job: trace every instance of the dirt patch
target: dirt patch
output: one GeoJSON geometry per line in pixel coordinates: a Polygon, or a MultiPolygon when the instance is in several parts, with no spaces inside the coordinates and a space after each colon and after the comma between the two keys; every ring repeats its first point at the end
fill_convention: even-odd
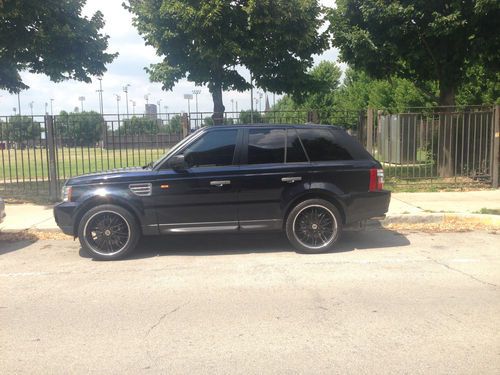
{"type": "Polygon", "coordinates": [[[34,242],[38,240],[65,240],[72,239],[74,237],[68,236],[61,232],[35,231],[29,230],[24,231],[14,232],[0,232],[0,241],[7,242],[30,241],[34,242]]]}
{"type": "Polygon", "coordinates": [[[446,218],[444,222],[438,223],[420,223],[416,224],[410,223],[396,223],[384,225],[383,227],[390,230],[394,230],[400,232],[415,232],[432,233],[455,232],[485,231],[487,231],[493,234],[500,234],[500,225],[490,224],[485,224],[480,222],[470,221],[454,218],[446,218]]]}

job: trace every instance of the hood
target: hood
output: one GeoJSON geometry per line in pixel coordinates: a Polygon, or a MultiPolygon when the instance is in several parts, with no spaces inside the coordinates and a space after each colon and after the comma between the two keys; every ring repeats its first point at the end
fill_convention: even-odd
{"type": "Polygon", "coordinates": [[[108,182],[121,182],[132,181],[140,179],[144,179],[145,177],[154,173],[151,168],[135,167],[130,167],[128,168],[124,168],[116,169],[95,173],[86,174],[70,178],[67,180],[66,185],[77,185],[92,184],[108,182]]]}

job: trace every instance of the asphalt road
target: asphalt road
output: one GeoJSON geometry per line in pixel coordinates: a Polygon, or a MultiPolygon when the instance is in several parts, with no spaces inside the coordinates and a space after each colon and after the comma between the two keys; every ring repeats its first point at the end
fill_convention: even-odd
{"type": "Polygon", "coordinates": [[[500,374],[500,235],[477,232],[445,234],[401,234],[378,230],[344,235],[336,252],[320,255],[301,255],[293,252],[281,236],[265,235],[166,237],[144,241],[133,258],[116,262],[96,262],[80,254],[78,243],[70,241],[40,241],[33,243],[0,244],[0,373],[59,374],[185,373],[260,374],[264,373],[351,374],[500,374]]]}

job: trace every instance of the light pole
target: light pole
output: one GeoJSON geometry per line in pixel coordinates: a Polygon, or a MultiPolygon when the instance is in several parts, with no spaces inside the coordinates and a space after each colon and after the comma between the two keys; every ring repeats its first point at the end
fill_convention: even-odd
{"type": "Polygon", "coordinates": [[[194,99],[192,94],[185,94],[184,97],[188,102],[188,122],[189,126],[187,131],[188,131],[189,134],[191,130],[191,123],[190,125],[191,120],[190,107],[190,100],[194,99]]]}
{"type": "Polygon", "coordinates": [[[51,116],[53,116],[53,105],[54,99],[52,98],[51,97],[50,102],[51,116]]]}
{"type": "Polygon", "coordinates": [[[126,107],[127,118],[129,118],[129,110],[128,101],[129,103],[128,96],[128,87],[130,87],[130,84],[128,84],[123,87],[123,92],[125,93],[126,107]]]}
{"type": "Polygon", "coordinates": [[[20,90],[17,94],[18,104],[18,108],[19,114],[21,117],[21,109],[20,94],[20,90]]]}
{"type": "Polygon", "coordinates": [[[101,116],[103,116],[103,96],[102,81],[102,77],[98,77],[99,83],[99,90],[96,91],[99,93],[99,103],[101,116]]]}
{"type": "Polygon", "coordinates": [[[116,94],[114,94],[116,98],[117,106],[117,112],[118,124],[118,128],[120,125],[120,109],[119,104],[121,99],[120,95],[116,94]]]}
{"type": "Polygon", "coordinates": [[[45,115],[48,115],[48,104],[49,103],[45,102],[45,115]]]}
{"type": "Polygon", "coordinates": [[[147,105],[149,104],[149,98],[151,94],[149,93],[145,95],[144,94],[144,98],[146,102],[146,106],[147,105]]]}
{"type": "Polygon", "coordinates": [[[231,99],[231,110],[234,114],[234,99],[231,99]]]}
{"type": "Polygon", "coordinates": [[[15,116],[16,116],[17,110],[17,108],[15,107],[11,108],[13,109],[14,115],[15,116]]]}
{"type": "Polygon", "coordinates": [[[34,101],[31,101],[29,104],[31,115],[33,118],[33,109],[34,101]]]}
{"type": "Polygon", "coordinates": [[[132,102],[133,112],[134,117],[135,115],[136,102],[134,100],[130,100],[131,104],[132,102]]]}
{"type": "Polygon", "coordinates": [[[162,99],[159,99],[157,102],[157,108],[158,116],[161,112],[161,103],[162,99]]]}
{"type": "Polygon", "coordinates": [[[83,103],[85,101],[85,97],[84,96],[80,96],[78,99],[81,103],[81,112],[83,113],[84,110],[83,103]]]}
{"type": "Polygon", "coordinates": [[[195,102],[196,112],[195,129],[199,128],[198,127],[199,117],[200,117],[198,107],[198,95],[201,94],[201,90],[197,89],[195,90],[192,91],[192,92],[195,96],[195,102]]]}
{"type": "Polygon", "coordinates": [[[262,112],[262,103],[263,93],[261,92],[258,93],[259,97],[259,112],[262,112]]]}

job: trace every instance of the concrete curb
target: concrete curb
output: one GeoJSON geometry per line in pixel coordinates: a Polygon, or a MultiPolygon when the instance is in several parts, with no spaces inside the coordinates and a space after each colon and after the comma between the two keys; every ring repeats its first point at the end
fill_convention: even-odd
{"type": "Polygon", "coordinates": [[[499,226],[500,228],[500,215],[475,214],[461,213],[423,213],[421,214],[395,214],[387,215],[386,218],[380,221],[381,225],[396,224],[434,224],[445,223],[454,221],[458,221],[466,223],[499,226]]]}

